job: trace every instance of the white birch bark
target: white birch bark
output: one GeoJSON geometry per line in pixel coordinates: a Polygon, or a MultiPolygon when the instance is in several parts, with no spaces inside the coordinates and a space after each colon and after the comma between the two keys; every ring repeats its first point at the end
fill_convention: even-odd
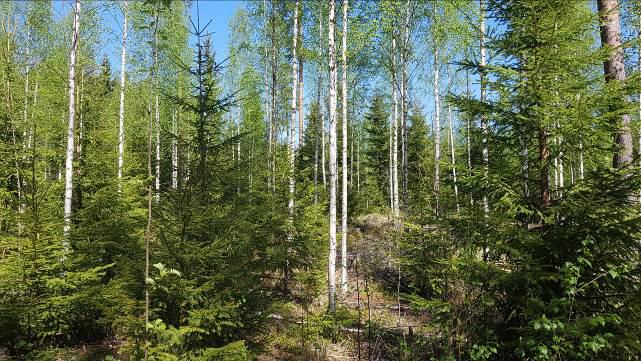
{"type": "MultiPolygon", "coordinates": [[[[297,103],[298,73],[297,40],[298,42],[298,17],[300,2],[301,1],[297,0],[295,5],[294,14],[292,57],[292,89],[291,114],[289,148],[289,189],[288,210],[290,226],[293,228],[294,203],[295,183],[294,175],[295,157],[296,125],[297,117],[297,103]]],[[[287,239],[292,240],[291,230],[287,239]]]]}
{"type": "Polygon", "coordinates": [[[270,174],[272,168],[271,164],[272,144],[271,139],[272,141],[271,121],[269,105],[270,90],[269,86],[268,63],[269,56],[267,48],[267,41],[268,37],[267,32],[267,0],[263,0],[263,25],[265,40],[263,47],[265,51],[263,59],[264,61],[264,67],[263,80],[265,84],[265,119],[264,119],[267,130],[267,141],[268,145],[267,156],[267,189],[271,189],[271,178],[270,174]]]}
{"type": "Polygon", "coordinates": [[[69,73],[68,85],[69,89],[69,98],[67,138],[65,169],[64,215],[63,240],[63,249],[65,252],[69,251],[69,234],[71,226],[73,187],[73,173],[74,145],[75,129],[74,125],[75,117],[75,75],[79,37],[79,26],[81,5],[79,0],[75,0],[73,27],[72,30],[72,41],[70,54],[69,73]]]}
{"type": "MultiPolygon", "coordinates": [[[[486,99],[486,81],[485,76],[486,56],[485,35],[486,37],[485,20],[485,7],[484,0],[479,0],[480,18],[480,32],[479,36],[480,40],[480,61],[479,65],[481,69],[480,74],[480,100],[483,104],[486,99]]],[[[481,115],[482,146],[482,160],[484,173],[484,177],[487,179],[489,167],[488,132],[488,123],[485,115],[481,115]]],[[[484,192],[483,197],[483,208],[486,215],[489,213],[489,206],[487,196],[484,192]]]]}
{"type": "Polygon", "coordinates": [[[436,214],[439,215],[440,195],[440,174],[441,146],[441,142],[440,97],[439,86],[440,64],[438,47],[435,45],[434,52],[433,88],[434,100],[434,117],[433,119],[434,139],[434,190],[436,197],[436,214]]]}
{"type": "Polygon", "coordinates": [[[303,11],[304,1],[299,4],[300,8],[299,12],[300,16],[300,19],[298,19],[298,36],[300,40],[299,44],[301,51],[298,52],[298,84],[299,88],[298,93],[298,149],[303,145],[304,137],[304,122],[303,115],[304,117],[303,106],[304,85],[303,76],[304,71],[303,66],[303,55],[302,51],[303,47],[303,30],[304,28],[302,23],[303,19],[304,9],[303,11]]]}
{"type": "Polygon", "coordinates": [[[336,226],[336,199],[337,177],[337,134],[336,132],[337,120],[336,108],[337,104],[337,71],[336,67],[335,34],[336,21],[335,16],[335,0],[329,0],[329,19],[328,23],[329,27],[328,34],[329,46],[329,113],[330,127],[329,136],[330,140],[329,155],[329,221],[329,251],[328,274],[328,284],[329,310],[335,313],[336,289],[336,226]]]}
{"type": "Polygon", "coordinates": [[[584,179],[584,163],[583,144],[581,140],[579,143],[579,179],[582,180],[584,179]]]}
{"type": "Polygon", "coordinates": [[[125,126],[124,127],[125,111],[125,98],[126,64],[126,54],[127,32],[128,25],[127,24],[127,17],[128,1],[123,1],[123,20],[122,37],[121,60],[120,85],[119,123],[118,144],[118,154],[117,175],[119,183],[118,184],[118,193],[120,194],[122,190],[122,186],[121,182],[123,170],[124,156],[125,126]]]}
{"type": "Polygon", "coordinates": [[[347,129],[347,57],[348,5],[348,0],[343,0],[343,22],[342,45],[342,193],[341,200],[342,204],[341,213],[341,293],[344,298],[347,294],[348,277],[347,268],[347,198],[348,194],[347,171],[347,144],[348,142],[347,129]]]}
{"type": "Polygon", "coordinates": [[[460,212],[460,208],[458,194],[458,189],[456,169],[455,152],[455,148],[453,132],[452,114],[452,110],[451,105],[448,105],[448,129],[449,133],[450,153],[450,157],[452,169],[453,184],[454,196],[455,194],[456,210],[458,214],[460,212]]]}
{"type": "Polygon", "coordinates": [[[160,125],[159,92],[158,55],[158,33],[159,11],[157,7],[156,14],[154,35],[153,56],[154,88],[155,98],[155,126],[156,130],[155,143],[155,198],[158,203],[160,199],[160,171],[161,173],[160,161],[161,157],[160,152],[160,134],[161,130],[160,125]]]}
{"type": "Polygon", "coordinates": [[[172,189],[177,189],[178,185],[178,144],[177,146],[178,128],[176,114],[176,108],[172,112],[172,138],[171,142],[172,158],[172,189]]]}
{"type": "Polygon", "coordinates": [[[397,50],[395,34],[392,34],[392,77],[393,99],[392,135],[391,151],[392,157],[393,196],[393,215],[396,223],[399,218],[399,198],[398,175],[398,130],[399,126],[398,121],[398,100],[397,73],[396,54],[397,50]]]}
{"type": "Polygon", "coordinates": [[[321,102],[322,72],[322,26],[322,9],[319,5],[319,13],[318,18],[319,18],[318,51],[319,56],[317,86],[317,110],[318,112],[315,126],[314,153],[314,204],[317,204],[318,200],[318,188],[319,159],[320,133],[323,132],[323,118],[322,116],[323,112],[321,102]]]}

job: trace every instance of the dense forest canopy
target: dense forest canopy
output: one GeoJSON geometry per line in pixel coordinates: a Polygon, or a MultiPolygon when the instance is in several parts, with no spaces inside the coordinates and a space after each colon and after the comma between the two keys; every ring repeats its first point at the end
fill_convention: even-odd
{"type": "Polygon", "coordinates": [[[2,74],[0,128],[0,360],[612,360],[641,360],[641,3],[636,0],[327,0],[256,0],[235,3],[226,40],[211,29],[222,20],[197,0],[17,0],[0,2],[0,70],[2,74]],[[225,40],[228,55],[215,47],[225,40]]]}

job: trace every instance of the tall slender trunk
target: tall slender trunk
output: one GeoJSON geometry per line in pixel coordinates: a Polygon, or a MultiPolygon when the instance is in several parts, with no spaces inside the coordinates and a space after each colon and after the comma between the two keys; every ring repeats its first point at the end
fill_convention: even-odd
{"type": "MultiPolygon", "coordinates": [[[[480,44],[479,43],[480,51],[480,100],[483,104],[486,100],[486,51],[485,38],[486,34],[485,21],[485,7],[484,0],[479,0],[480,18],[480,30],[479,34],[480,44]]],[[[482,136],[482,152],[483,174],[486,181],[488,176],[489,168],[488,132],[488,123],[486,115],[482,113],[480,121],[482,136]]],[[[483,209],[486,216],[489,212],[489,207],[487,195],[484,191],[483,198],[483,209]]]]}
{"type": "Polygon", "coordinates": [[[71,226],[73,187],[73,173],[74,145],[75,129],[74,125],[75,119],[75,75],[79,37],[80,5],[80,0],[75,0],[73,27],[72,30],[72,41],[70,55],[68,84],[69,90],[68,124],[67,135],[67,141],[65,169],[64,216],[63,239],[63,248],[66,253],[69,249],[69,234],[71,226]]]}
{"type": "Polygon", "coordinates": [[[438,46],[435,46],[434,51],[433,89],[434,95],[434,124],[433,122],[434,136],[434,188],[436,203],[436,216],[440,215],[439,209],[440,205],[440,171],[441,149],[441,130],[440,109],[441,111],[439,86],[440,80],[439,78],[440,74],[440,63],[438,46]]]}
{"type": "MultiPolygon", "coordinates": [[[[314,149],[314,204],[317,204],[318,200],[318,184],[319,152],[321,131],[323,133],[323,114],[321,102],[322,72],[322,26],[322,8],[319,3],[319,34],[318,52],[319,56],[317,86],[317,114],[315,126],[314,149]]],[[[323,158],[323,164],[324,162],[324,156],[323,158]]],[[[324,141],[323,146],[324,148],[324,141]]]]}
{"type": "Polygon", "coordinates": [[[119,118],[118,150],[118,155],[117,174],[119,183],[118,184],[118,193],[120,194],[122,190],[122,186],[121,182],[123,169],[124,155],[124,146],[125,128],[124,124],[125,110],[125,94],[126,60],[127,27],[127,17],[128,1],[123,1],[123,22],[122,37],[121,60],[120,85],[120,95],[119,118]]]}
{"type": "Polygon", "coordinates": [[[356,165],[357,185],[357,192],[360,192],[360,141],[361,143],[360,134],[360,130],[358,133],[358,138],[356,154],[356,165]]]}
{"type": "Polygon", "coordinates": [[[458,187],[456,170],[455,151],[455,146],[453,132],[452,116],[452,112],[451,105],[448,105],[448,125],[450,152],[450,159],[452,168],[453,186],[454,193],[456,205],[456,209],[457,213],[460,212],[460,209],[458,193],[458,187]]]}
{"type": "Polygon", "coordinates": [[[159,8],[159,4],[156,9],[154,34],[153,57],[154,86],[155,100],[155,122],[156,134],[155,155],[156,159],[155,166],[155,196],[157,203],[160,199],[160,185],[161,169],[160,162],[161,158],[160,149],[161,151],[160,142],[160,132],[161,134],[160,121],[159,96],[159,78],[158,69],[159,71],[158,54],[159,51],[158,46],[159,45],[158,38],[159,8]]]}
{"type": "MultiPolygon", "coordinates": [[[[389,138],[388,142],[389,146],[388,154],[388,158],[389,188],[390,210],[393,215],[395,207],[394,190],[394,186],[395,178],[394,180],[393,159],[393,134],[392,136],[393,130],[393,122],[394,121],[390,120],[389,125],[389,138]]],[[[393,114],[389,115],[393,117],[393,114]]]]}
{"type": "Polygon", "coordinates": [[[521,136],[521,142],[522,150],[521,155],[523,159],[522,167],[523,181],[523,189],[525,198],[529,197],[529,153],[528,146],[527,137],[521,136]]]}
{"type": "MultiPolygon", "coordinates": [[[[292,57],[292,89],[291,114],[289,148],[289,195],[288,206],[289,222],[292,230],[293,226],[294,206],[295,180],[294,176],[295,156],[296,125],[297,115],[297,104],[298,72],[297,41],[298,41],[298,14],[299,12],[300,0],[297,0],[295,5],[294,14],[294,22],[293,26],[294,32],[293,36],[292,57]]],[[[291,229],[287,239],[292,240],[291,229]]]]}
{"type": "Polygon", "coordinates": [[[399,126],[398,107],[398,87],[396,55],[397,51],[396,40],[396,36],[393,32],[392,37],[392,74],[393,106],[392,129],[392,141],[391,145],[392,149],[392,164],[393,190],[393,215],[396,223],[399,218],[399,197],[398,174],[398,130],[399,126]]]}
{"type": "MultiPolygon", "coordinates": [[[[626,78],[619,15],[619,4],[618,0],[597,0],[597,6],[601,20],[600,33],[602,46],[610,48],[610,54],[604,63],[604,70],[606,81],[624,82],[626,78]]],[[[624,114],[621,118],[613,120],[615,124],[614,142],[616,147],[613,159],[613,167],[620,168],[628,164],[632,161],[632,139],[630,129],[630,118],[629,114],[624,114]]],[[[620,101],[625,102],[625,98],[620,101]]]]}
{"type": "Polygon", "coordinates": [[[304,11],[303,13],[304,2],[300,2],[300,8],[299,13],[300,19],[298,19],[298,31],[299,43],[300,51],[298,51],[298,84],[299,88],[298,95],[298,126],[299,134],[298,145],[299,149],[302,145],[304,140],[304,125],[303,98],[304,93],[303,62],[303,31],[304,27],[302,22],[304,11]]]}
{"type": "Polygon", "coordinates": [[[178,132],[177,118],[176,116],[177,110],[173,108],[172,115],[172,132],[171,143],[172,159],[171,157],[172,163],[172,189],[177,189],[178,185],[178,144],[177,146],[178,132]]]}
{"type": "Polygon", "coordinates": [[[322,178],[323,184],[326,188],[327,182],[327,175],[326,152],[326,146],[325,127],[325,123],[324,112],[321,112],[321,138],[322,142],[321,147],[321,156],[322,174],[322,178]]]}
{"type": "Polygon", "coordinates": [[[348,140],[347,113],[347,57],[348,5],[348,0],[343,0],[343,17],[342,48],[342,194],[341,199],[342,203],[341,214],[341,293],[344,298],[347,294],[348,275],[347,270],[347,204],[348,188],[347,179],[347,144],[348,140]]]}
{"type": "Polygon", "coordinates": [[[270,91],[268,65],[269,54],[268,45],[268,32],[267,9],[267,1],[263,0],[263,17],[264,41],[264,58],[263,56],[264,64],[264,88],[265,86],[264,105],[265,110],[264,117],[264,121],[266,126],[267,132],[266,136],[268,145],[267,164],[267,186],[270,191],[271,189],[271,155],[272,149],[271,138],[270,91]]]}
{"type": "Polygon", "coordinates": [[[411,1],[407,0],[405,7],[405,17],[403,29],[403,36],[404,34],[401,56],[402,69],[401,76],[401,119],[402,127],[401,136],[402,144],[401,148],[402,178],[402,196],[403,202],[407,202],[408,192],[408,173],[409,169],[408,164],[408,117],[409,91],[408,87],[409,77],[408,72],[409,56],[410,22],[410,9],[411,1]]]}
{"type": "MultiPolygon", "coordinates": [[[[150,304],[149,279],[150,251],[150,243],[152,236],[151,232],[152,222],[153,187],[151,181],[149,181],[147,187],[147,223],[145,231],[145,262],[144,266],[145,294],[145,307],[144,311],[145,323],[145,339],[144,360],[148,361],[148,331],[147,326],[149,323],[149,309],[150,304]]],[[[149,118],[147,130],[147,171],[148,179],[151,180],[152,176],[152,145],[153,127],[151,101],[148,101],[148,108],[149,118]]]]}
{"type": "Polygon", "coordinates": [[[579,179],[582,180],[584,179],[584,163],[583,144],[581,140],[579,142],[579,179]]]}
{"type": "Polygon", "coordinates": [[[271,69],[272,73],[271,94],[271,107],[269,133],[270,131],[269,142],[269,159],[271,167],[270,168],[268,182],[271,186],[272,193],[275,191],[275,173],[276,133],[276,120],[277,76],[277,57],[276,34],[276,18],[274,12],[274,5],[273,0],[271,0],[271,53],[272,63],[271,69]]]}
{"type": "Polygon", "coordinates": [[[541,203],[543,207],[549,207],[550,203],[550,196],[549,173],[549,151],[547,143],[547,136],[548,138],[547,130],[540,124],[538,131],[539,155],[540,174],[539,175],[539,183],[541,198],[541,203]]]}
{"type": "MultiPolygon", "coordinates": [[[[565,173],[564,172],[564,165],[563,158],[564,154],[563,149],[563,138],[559,133],[556,138],[557,140],[558,164],[558,174],[559,178],[558,183],[558,194],[559,198],[563,198],[564,180],[565,173]]],[[[556,126],[557,132],[560,133],[560,126],[557,121],[556,126]]]]}
{"type": "Polygon", "coordinates": [[[328,286],[329,308],[330,312],[335,312],[336,290],[335,265],[336,261],[336,200],[337,176],[337,135],[336,131],[337,123],[337,116],[336,112],[337,100],[337,71],[336,67],[335,34],[336,23],[335,14],[335,0],[329,0],[329,19],[328,23],[329,27],[328,34],[329,46],[329,111],[330,129],[329,134],[330,140],[329,155],[330,159],[329,170],[330,179],[329,190],[329,251],[328,274],[328,286]]]}

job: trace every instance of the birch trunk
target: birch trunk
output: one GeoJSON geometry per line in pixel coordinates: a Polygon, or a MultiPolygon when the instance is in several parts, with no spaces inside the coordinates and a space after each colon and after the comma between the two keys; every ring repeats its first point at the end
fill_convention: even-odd
{"type": "Polygon", "coordinates": [[[67,140],[65,170],[64,216],[63,239],[63,249],[65,252],[69,251],[69,234],[71,226],[73,188],[73,170],[75,129],[74,125],[75,117],[75,74],[79,37],[80,5],[80,0],[75,0],[73,27],[72,30],[72,44],[70,53],[69,74],[68,84],[69,90],[69,96],[67,140]]]}
{"type": "Polygon", "coordinates": [[[124,110],[125,98],[126,56],[127,30],[127,15],[128,1],[123,1],[123,24],[122,37],[121,60],[120,85],[119,123],[118,148],[118,165],[117,174],[119,182],[118,185],[118,193],[121,194],[122,188],[121,179],[122,179],[124,156],[124,138],[125,136],[124,131],[125,129],[124,124],[125,108],[124,110]]]}
{"type": "Polygon", "coordinates": [[[301,8],[299,12],[300,16],[300,19],[298,19],[298,29],[299,45],[298,60],[299,64],[298,69],[298,84],[299,88],[298,95],[298,126],[299,134],[298,145],[299,149],[302,145],[304,140],[304,126],[303,99],[304,84],[303,73],[303,55],[302,51],[303,47],[303,30],[304,28],[302,23],[303,9],[304,3],[300,3],[301,8]]]}
{"type": "Polygon", "coordinates": [[[321,136],[322,140],[321,151],[322,178],[323,184],[326,190],[327,182],[327,175],[326,152],[326,148],[325,127],[325,123],[324,112],[321,112],[321,136]]]}
{"type": "Polygon", "coordinates": [[[583,145],[581,140],[579,143],[579,179],[582,180],[584,179],[584,162],[583,145]]]}
{"type": "Polygon", "coordinates": [[[268,189],[271,189],[271,179],[270,175],[271,169],[271,133],[270,100],[269,101],[270,93],[268,67],[269,52],[268,49],[268,33],[267,10],[267,1],[263,0],[263,12],[264,46],[264,79],[265,93],[264,98],[265,118],[264,120],[267,130],[266,136],[268,145],[267,168],[267,185],[268,189]]]}
{"type": "Polygon", "coordinates": [[[329,135],[330,139],[329,156],[330,160],[329,167],[330,182],[329,187],[329,251],[328,274],[328,284],[329,310],[335,313],[336,289],[335,265],[336,261],[336,200],[337,176],[337,135],[336,131],[337,123],[336,105],[337,101],[337,71],[336,66],[335,33],[336,24],[335,13],[335,0],[329,0],[329,28],[328,32],[329,48],[329,112],[330,128],[329,135]]]}
{"type": "MultiPolygon", "coordinates": [[[[295,157],[295,149],[297,110],[297,104],[298,72],[297,41],[298,41],[298,15],[300,3],[300,0],[297,0],[295,5],[294,14],[294,27],[292,54],[292,89],[291,114],[289,148],[289,191],[288,210],[290,226],[293,228],[294,203],[295,181],[294,175],[295,157]]],[[[287,239],[292,240],[291,230],[287,239]]]]}
{"type": "Polygon", "coordinates": [[[177,189],[178,185],[178,153],[177,136],[178,138],[177,132],[178,128],[176,114],[176,108],[172,112],[172,141],[171,145],[172,149],[172,189],[177,189]]]}
{"type": "Polygon", "coordinates": [[[275,190],[275,141],[276,127],[275,123],[276,119],[276,108],[277,74],[277,58],[276,35],[276,27],[273,0],[271,0],[271,41],[272,51],[271,55],[272,59],[271,69],[272,73],[271,94],[271,104],[270,123],[269,130],[270,134],[269,139],[269,156],[270,168],[268,180],[268,184],[270,184],[273,193],[275,190]]]}
{"type": "Polygon", "coordinates": [[[161,134],[160,121],[159,96],[158,53],[158,16],[159,18],[158,10],[157,10],[156,16],[154,36],[154,75],[155,109],[155,126],[156,130],[155,151],[156,162],[155,163],[155,193],[156,201],[159,202],[160,198],[160,174],[161,170],[160,163],[161,158],[160,155],[160,132],[161,134]]]}
{"type": "Polygon", "coordinates": [[[526,136],[521,138],[522,149],[522,153],[521,153],[523,160],[522,170],[523,174],[523,184],[524,196],[525,198],[529,197],[529,153],[527,140],[526,136]]]}
{"type": "Polygon", "coordinates": [[[397,73],[396,54],[397,50],[395,34],[392,34],[392,76],[393,98],[392,138],[392,175],[394,180],[393,183],[393,215],[396,223],[399,218],[399,198],[398,175],[398,127],[399,129],[398,120],[398,94],[397,73]]]}
{"type": "Polygon", "coordinates": [[[347,197],[348,193],[347,174],[347,145],[348,143],[347,130],[347,44],[348,0],[343,0],[343,11],[342,54],[342,194],[341,199],[342,203],[341,214],[341,293],[344,298],[347,294],[348,277],[347,270],[347,197]]]}
{"type": "MultiPolygon", "coordinates": [[[[611,51],[609,56],[604,63],[604,70],[606,81],[624,82],[626,78],[624,60],[624,54],[622,46],[620,22],[619,17],[619,0],[597,0],[597,5],[601,20],[600,32],[602,45],[604,47],[608,47],[611,51]]],[[[632,138],[630,130],[630,118],[629,114],[625,114],[619,119],[614,120],[616,129],[614,136],[614,141],[616,149],[613,158],[613,167],[620,168],[628,164],[632,161],[632,138]]]]}
{"type": "MultiPolygon", "coordinates": [[[[480,18],[480,64],[480,100],[483,104],[486,99],[486,76],[485,72],[486,60],[486,53],[485,38],[486,34],[485,23],[485,7],[484,0],[479,0],[480,18]]],[[[483,114],[481,117],[482,145],[482,158],[484,177],[487,181],[489,166],[488,133],[488,124],[486,116],[483,114]]],[[[489,206],[487,196],[484,192],[483,197],[483,209],[486,216],[489,212],[489,206]]]]}
{"type": "MultiPolygon", "coordinates": [[[[148,331],[147,326],[149,322],[150,295],[149,288],[149,276],[150,254],[150,241],[152,237],[151,231],[152,223],[152,206],[153,192],[151,183],[149,180],[147,187],[147,223],[145,231],[145,258],[144,271],[145,285],[144,289],[145,295],[145,307],[144,311],[145,325],[145,337],[144,360],[148,361],[148,331]]],[[[151,100],[148,104],[149,119],[147,129],[147,171],[148,179],[151,180],[152,176],[152,147],[153,123],[151,113],[151,100]]]]}
{"type": "Polygon", "coordinates": [[[450,153],[450,157],[452,169],[453,184],[454,196],[455,194],[456,210],[458,214],[460,212],[460,208],[458,194],[458,189],[456,169],[454,138],[453,133],[452,114],[452,110],[450,105],[448,105],[448,129],[449,133],[450,153]]]}
{"type": "Polygon", "coordinates": [[[401,55],[402,68],[401,79],[401,112],[402,132],[401,136],[402,142],[402,154],[401,158],[402,168],[402,187],[403,201],[407,203],[408,181],[408,106],[409,102],[408,87],[409,76],[408,73],[410,28],[410,0],[407,0],[405,7],[405,17],[403,29],[403,33],[404,37],[401,55]]]}
{"type": "Polygon", "coordinates": [[[440,104],[439,79],[440,72],[439,68],[440,64],[438,47],[434,47],[434,54],[433,86],[434,98],[434,122],[433,126],[434,132],[434,141],[435,145],[434,152],[434,190],[436,198],[436,215],[439,216],[440,196],[440,174],[441,144],[440,104]]]}
{"type": "MultiPolygon", "coordinates": [[[[318,200],[318,179],[319,157],[320,136],[323,131],[323,119],[322,114],[323,114],[321,102],[322,72],[322,41],[321,43],[322,35],[322,9],[319,5],[319,33],[318,52],[319,56],[317,86],[317,109],[318,113],[316,118],[314,143],[314,204],[317,204],[318,200]]],[[[323,184],[325,179],[323,175],[323,184]]],[[[324,156],[323,161],[324,163],[324,156]]]]}

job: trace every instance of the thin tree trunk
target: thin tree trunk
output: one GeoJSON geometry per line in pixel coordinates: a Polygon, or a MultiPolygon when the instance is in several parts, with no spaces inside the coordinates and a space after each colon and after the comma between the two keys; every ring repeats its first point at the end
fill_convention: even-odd
{"type": "Polygon", "coordinates": [[[398,130],[399,126],[398,113],[398,90],[397,73],[396,54],[397,50],[395,34],[392,34],[392,77],[393,99],[392,135],[392,176],[394,180],[393,183],[393,215],[396,223],[399,218],[399,197],[398,174],[398,130]]]}
{"type": "Polygon", "coordinates": [[[156,130],[155,151],[156,162],[155,163],[155,193],[156,201],[158,202],[160,198],[160,175],[161,169],[160,162],[161,158],[160,149],[161,151],[160,142],[160,132],[161,134],[160,121],[159,96],[158,53],[158,43],[157,24],[156,27],[154,45],[154,74],[155,78],[154,82],[155,102],[155,126],[156,130]]]}
{"type": "Polygon", "coordinates": [[[348,192],[347,175],[347,144],[348,140],[347,131],[348,130],[347,123],[347,57],[348,5],[348,0],[343,0],[343,21],[342,44],[342,194],[341,199],[342,203],[341,216],[341,294],[344,298],[347,294],[348,277],[347,268],[347,201],[348,192]]]}
{"type": "Polygon", "coordinates": [[[66,253],[69,249],[69,234],[71,226],[73,187],[73,173],[74,145],[75,129],[74,125],[75,117],[75,74],[79,37],[80,5],[80,0],[75,0],[74,16],[72,32],[72,44],[70,53],[69,74],[68,84],[69,88],[69,98],[67,140],[65,171],[64,215],[63,240],[63,248],[66,253]]]}
{"type": "Polygon", "coordinates": [[[540,167],[539,184],[541,196],[541,203],[543,207],[547,208],[550,204],[550,196],[549,173],[549,151],[547,143],[547,131],[543,126],[539,126],[538,132],[539,154],[539,163],[540,167]]]}
{"type": "Polygon", "coordinates": [[[337,98],[337,71],[336,66],[335,33],[336,24],[335,13],[335,0],[329,0],[329,28],[328,32],[329,48],[329,95],[330,145],[329,153],[330,161],[329,170],[330,175],[329,196],[329,251],[328,274],[328,286],[329,308],[330,312],[335,312],[336,288],[335,266],[336,260],[336,199],[337,177],[337,136],[336,132],[337,122],[336,106],[337,98]]]}
{"type": "MultiPolygon", "coordinates": [[[[389,121],[389,138],[388,142],[389,146],[388,157],[389,189],[390,210],[393,215],[395,209],[394,188],[394,182],[393,157],[392,152],[393,154],[393,121],[389,121]]],[[[393,116],[393,114],[390,115],[393,116]]]]}
{"type": "Polygon", "coordinates": [[[582,180],[584,179],[584,163],[583,144],[581,140],[579,143],[579,179],[582,180]]]}
{"type": "Polygon", "coordinates": [[[177,189],[178,185],[178,152],[177,137],[178,137],[177,133],[178,129],[176,113],[176,109],[173,109],[172,114],[172,139],[171,143],[172,155],[172,189],[177,189]]]}
{"type": "Polygon", "coordinates": [[[267,10],[267,1],[263,0],[263,25],[265,41],[264,44],[264,79],[265,93],[264,104],[265,112],[264,119],[266,127],[268,130],[266,136],[268,145],[267,168],[267,186],[270,191],[271,189],[271,154],[272,150],[271,135],[271,125],[270,98],[270,91],[268,69],[268,61],[269,57],[268,44],[268,33],[267,10]]]}
{"type": "Polygon", "coordinates": [[[125,101],[126,54],[127,30],[127,15],[128,1],[123,1],[123,22],[122,37],[121,60],[120,87],[120,96],[119,119],[118,153],[118,167],[117,171],[119,183],[118,184],[118,193],[120,194],[122,189],[121,178],[122,178],[124,157],[124,142],[125,132],[124,121],[125,111],[124,107],[125,101]]]}
{"type": "Polygon", "coordinates": [[[321,112],[321,136],[322,140],[321,153],[322,177],[323,184],[325,187],[326,190],[327,182],[327,177],[326,150],[326,144],[325,129],[325,125],[324,112],[321,112]]]}
{"type": "Polygon", "coordinates": [[[458,189],[456,169],[455,155],[455,151],[453,131],[452,116],[452,112],[451,105],[448,105],[448,129],[449,133],[450,153],[451,162],[452,168],[453,186],[455,198],[456,205],[456,209],[457,213],[460,212],[460,207],[458,197],[458,189]]]}
{"type": "Polygon", "coordinates": [[[299,88],[298,95],[298,126],[299,134],[298,145],[299,149],[303,144],[304,138],[304,125],[303,98],[304,93],[303,64],[303,31],[304,27],[302,23],[304,2],[300,3],[301,8],[299,12],[300,19],[298,19],[298,29],[299,45],[298,60],[299,64],[298,69],[298,84],[299,88]]]}
{"type": "MultiPolygon", "coordinates": [[[[480,86],[480,100],[483,104],[486,99],[486,53],[485,38],[486,34],[485,21],[485,7],[484,0],[479,0],[480,18],[480,31],[479,35],[480,39],[480,86]]],[[[481,114],[482,146],[482,158],[484,177],[487,183],[489,168],[488,132],[488,124],[486,114],[481,114]]],[[[483,198],[483,209],[486,216],[489,212],[489,206],[487,196],[484,191],[483,198]]]]}
{"type": "Polygon", "coordinates": [[[439,210],[440,204],[440,171],[441,149],[441,137],[440,104],[439,79],[440,71],[439,69],[440,63],[438,47],[435,45],[434,52],[434,72],[433,77],[434,107],[434,121],[433,125],[434,133],[434,141],[435,145],[434,152],[434,188],[436,203],[436,216],[440,214],[439,210]]]}
{"type": "MultiPolygon", "coordinates": [[[[317,204],[318,200],[318,185],[319,151],[321,131],[323,133],[323,119],[322,114],[323,114],[321,102],[322,72],[322,19],[322,8],[319,2],[319,36],[318,51],[319,57],[317,87],[317,109],[318,113],[316,118],[314,143],[314,204],[317,204]]],[[[324,162],[324,156],[323,158],[323,164],[324,162]]]]}
{"type": "MultiPolygon", "coordinates": [[[[301,1],[297,0],[295,5],[294,14],[294,23],[293,27],[294,31],[293,37],[292,56],[292,89],[291,112],[290,134],[289,145],[289,189],[288,212],[291,229],[293,229],[294,203],[295,183],[294,173],[295,159],[295,149],[297,110],[297,101],[298,75],[298,59],[297,54],[298,28],[298,17],[300,2],[301,1]]],[[[291,230],[287,237],[291,241],[292,237],[291,230]]]]}
{"type": "MultiPolygon", "coordinates": [[[[152,210],[153,188],[150,180],[147,187],[147,223],[145,233],[145,263],[144,267],[145,285],[145,307],[144,311],[145,321],[145,339],[144,360],[148,361],[148,331],[147,326],[149,323],[149,309],[150,303],[149,280],[150,250],[150,241],[152,237],[151,231],[152,223],[152,210]]],[[[149,120],[147,130],[147,161],[148,179],[151,180],[152,176],[152,145],[153,125],[151,111],[151,101],[149,101],[148,106],[149,120]]]]}
{"type": "Polygon", "coordinates": [[[276,20],[274,12],[274,7],[273,0],[271,0],[271,31],[271,39],[272,51],[271,55],[272,59],[272,68],[271,66],[272,74],[271,103],[270,124],[269,155],[269,159],[271,166],[269,174],[268,183],[271,184],[271,189],[273,193],[275,190],[275,162],[276,144],[275,146],[276,138],[276,119],[277,75],[277,58],[276,35],[276,20]]]}
{"type": "Polygon", "coordinates": [[[403,30],[404,37],[401,55],[402,68],[401,79],[401,104],[402,134],[401,133],[402,145],[402,193],[403,202],[407,202],[408,182],[409,171],[408,162],[408,118],[409,92],[408,85],[409,79],[408,70],[409,58],[410,20],[410,0],[407,0],[405,7],[406,12],[403,30]]]}
{"type": "MultiPolygon", "coordinates": [[[[608,58],[604,63],[604,70],[606,81],[624,82],[626,80],[624,60],[624,54],[622,45],[619,15],[619,4],[618,0],[597,0],[597,5],[601,20],[600,31],[602,46],[610,48],[610,54],[608,58]]],[[[620,168],[628,164],[632,161],[632,138],[630,130],[630,118],[629,114],[625,114],[619,119],[614,120],[615,126],[614,142],[616,147],[613,159],[613,167],[620,168]]]]}
{"type": "Polygon", "coordinates": [[[528,148],[527,137],[521,137],[522,151],[521,155],[523,159],[522,169],[523,177],[523,189],[525,198],[529,197],[529,152],[528,148]]]}

